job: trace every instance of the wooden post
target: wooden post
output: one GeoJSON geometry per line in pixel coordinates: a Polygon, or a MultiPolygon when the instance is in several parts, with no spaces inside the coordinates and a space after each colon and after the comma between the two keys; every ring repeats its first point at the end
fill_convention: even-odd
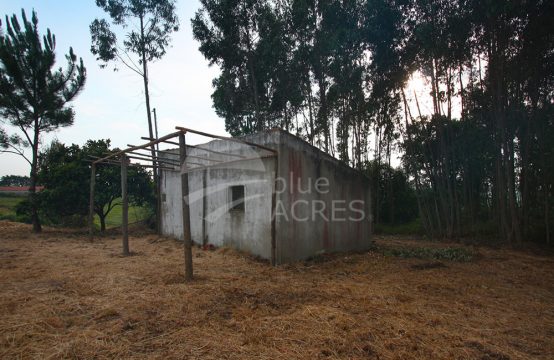
{"type": "Polygon", "coordinates": [[[188,174],[186,170],[186,148],[185,133],[181,132],[179,135],[180,161],[181,165],[181,184],[182,196],[181,200],[182,206],[182,220],[184,240],[185,275],[185,281],[190,281],[193,277],[192,250],[192,245],[190,225],[190,210],[188,200],[189,193],[188,174]]]}
{"type": "Polygon", "coordinates": [[[96,164],[92,163],[91,166],[90,190],[89,201],[89,215],[88,219],[89,231],[89,240],[93,242],[94,222],[94,198],[95,188],[96,168],[96,164]]]}
{"type": "Polygon", "coordinates": [[[128,206],[127,183],[127,158],[125,154],[121,154],[121,180],[122,214],[122,225],[121,227],[122,231],[123,253],[126,256],[130,254],[129,250],[128,237],[128,206]]]}
{"type": "Polygon", "coordinates": [[[278,176],[278,156],[277,153],[274,157],[274,182],[272,191],[271,206],[271,263],[274,267],[276,264],[276,196],[278,176]]]}
{"type": "MultiPolygon", "coordinates": [[[[157,181],[155,181],[156,187],[156,227],[158,235],[162,235],[161,218],[162,220],[161,211],[161,170],[158,161],[158,167],[154,169],[154,176],[157,177],[157,181]]],[[[152,113],[153,111],[154,118],[155,138],[158,139],[158,134],[157,117],[156,108],[153,108],[152,113]]],[[[159,143],[156,143],[155,148],[156,146],[156,160],[158,160],[159,152],[159,143]]]]}
{"type": "Polygon", "coordinates": [[[207,169],[203,169],[203,189],[202,208],[203,206],[202,215],[202,245],[207,245],[207,229],[206,225],[207,207],[207,173],[208,175],[207,169]]]}
{"type": "Polygon", "coordinates": [[[161,172],[162,170],[158,163],[157,171],[158,173],[158,177],[156,193],[156,227],[158,235],[162,235],[162,220],[161,211],[162,207],[161,190],[161,172]]]}

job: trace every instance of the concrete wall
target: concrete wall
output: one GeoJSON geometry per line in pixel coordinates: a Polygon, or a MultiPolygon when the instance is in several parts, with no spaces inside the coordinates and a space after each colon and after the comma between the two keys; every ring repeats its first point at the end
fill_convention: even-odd
{"type": "MultiPolygon", "coordinates": [[[[233,162],[202,169],[198,164],[217,164],[217,163],[192,158],[188,159],[197,164],[190,164],[189,181],[191,228],[192,240],[198,244],[208,243],[218,246],[229,246],[267,259],[271,257],[270,221],[271,217],[271,195],[274,182],[273,180],[274,158],[266,157],[250,147],[224,141],[214,141],[201,146],[209,149],[230,154],[239,154],[246,158],[256,158],[246,161],[228,156],[208,153],[199,149],[188,148],[187,154],[192,156],[207,157],[213,160],[238,160],[233,162]],[[244,185],[245,201],[244,211],[230,210],[231,196],[230,188],[235,185],[244,185]],[[206,209],[206,225],[204,234],[202,223],[204,205],[206,209]]],[[[166,201],[162,201],[162,230],[163,234],[183,239],[180,172],[162,171],[161,190],[166,201]]]]}
{"type": "MultiPolygon", "coordinates": [[[[276,263],[285,263],[307,258],[326,252],[361,250],[367,249],[371,244],[370,197],[368,180],[358,172],[296,137],[280,130],[274,130],[248,136],[244,139],[279,150],[278,162],[279,180],[277,185],[276,250],[276,263]],[[349,208],[351,201],[360,201],[349,208]]],[[[227,141],[216,140],[200,146],[209,149],[231,154],[239,154],[256,160],[238,161],[201,169],[199,165],[215,163],[192,158],[188,160],[196,162],[189,173],[189,182],[192,240],[202,245],[205,235],[208,243],[218,246],[230,246],[267,259],[271,258],[271,196],[274,183],[274,158],[268,156],[269,152],[227,141]],[[245,212],[229,211],[230,189],[232,185],[245,185],[245,212]],[[203,176],[206,182],[206,233],[202,234],[203,200],[203,176]]],[[[179,172],[163,171],[162,176],[162,194],[166,195],[162,205],[162,230],[164,234],[182,238],[182,228],[179,172]]],[[[209,154],[198,149],[188,148],[187,154],[223,161],[231,159],[223,155],[209,154]]]]}
{"type": "Polygon", "coordinates": [[[369,180],[359,172],[345,165],[336,159],[288,133],[282,131],[279,149],[279,176],[285,179],[286,190],[278,189],[278,203],[283,204],[279,212],[287,214],[277,216],[277,263],[285,263],[308,258],[318,254],[345,251],[355,251],[368,249],[371,245],[371,235],[372,231],[369,180]]]}

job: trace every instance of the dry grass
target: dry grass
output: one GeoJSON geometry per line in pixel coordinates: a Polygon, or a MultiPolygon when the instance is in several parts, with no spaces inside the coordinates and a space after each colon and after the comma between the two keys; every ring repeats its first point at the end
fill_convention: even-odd
{"type": "MultiPolygon", "coordinates": [[[[229,250],[204,251],[195,249],[194,257],[196,280],[189,284],[182,283],[183,257],[179,243],[149,235],[130,238],[135,257],[120,257],[120,240],[115,237],[103,238],[91,244],[78,234],[48,229],[40,236],[31,235],[26,225],[0,221],[0,358],[248,358],[269,359],[312,358],[439,359],[554,359],[554,259],[504,250],[478,249],[478,259],[465,263],[441,262],[441,266],[426,266],[427,260],[386,257],[377,252],[332,257],[324,262],[301,263],[274,268],[229,250]]],[[[396,240],[397,245],[412,245],[410,241],[396,240]]]]}

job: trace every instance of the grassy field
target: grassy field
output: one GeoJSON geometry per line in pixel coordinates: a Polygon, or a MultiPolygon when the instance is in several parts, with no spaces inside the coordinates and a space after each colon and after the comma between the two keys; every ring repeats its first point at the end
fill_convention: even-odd
{"type": "Polygon", "coordinates": [[[4,194],[0,194],[0,218],[10,216],[15,216],[15,206],[26,198],[26,196],[8,195],[4,194]]]}
{"type": "MultiPolygon", "coordinates": [[[[134,223],[146,219],[148,215],[148,211],[147,208],[134,206],[129,206],[129,211],[128,215],[129,223],[134,223]]],[[[109,228],[117,227],[121,225],[122,210],[121,206],[116,206],[111,210],[106,219],[106,227],[109,228]]],[[[95,223],[98,228],[100,227],[100,222],[98,216],[95,216],[95,223]]],[[[119,199],[115,201],[119,201],[119,199]]]]}
{"type": "Polygon", "coordinates": [[[0,220],[0,359],[35,358],[234,359],[554,359],[554,258],[504,249],[479,248],[412,240],[408,237],[377,237],[375,249],[364,253],[326,256],[317,260],[274,267],[232,250],[224,248],[209,251],[193,248],[195,281],[183,283],[183,252],[181,243],[151,234],[131,236],[129,240],[133,256],[121,257],[121,241],[116,234],[88,241],[82,233],[45,227],[44,234],[32,235],[29,226],[0,220]],[[460,256],[462,261],[451,261],[460,256]]]}
{"type": "MultiPolygon", "coordinates": [[[[0,219],[5,218],[14,219],[15,215],[15,208],[18,203],[26,199],[26,196],[21,196],[0,194],[0,219]]],[[[148,211],[145,207],[129,206],[129,223],[137,222],[146,219],[148,215],[148,211]]],[[[109,228],[117,227],[121,225],[121,206],[116,206],[108,215],[106,219],[106,227],[109,228]]],[[[95,224],[99,229],[100,225],[98,216],[95,216],[95,224]]]]}

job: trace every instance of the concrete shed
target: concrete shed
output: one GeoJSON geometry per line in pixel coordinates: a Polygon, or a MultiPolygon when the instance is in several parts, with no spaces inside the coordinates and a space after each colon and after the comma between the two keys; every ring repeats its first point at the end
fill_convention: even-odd
{"type": "MultiPolygon", "coordinates": [[[[233,247],[279,264],[305,259],[324,253],[364,250],[370,248],[372,231],[369,181],[364,175],[288,132],[276,129],[239,138],[277,151],[276,155],[256,147],[226,140],[215,140],[193,147],[187,146],[187,164],[184,170],[188,172],[190,217],[192,240],[198,244],[233,247]],[[272,240],[272,218],[275,233],[272,240]]],[[[183,239],[181,196],[181,176],[179,171],[161,170],[161,231],[165,235],[183,239]]],[[[180,152],[176,149],[160,156],[174,159],[180,152]]]]}

